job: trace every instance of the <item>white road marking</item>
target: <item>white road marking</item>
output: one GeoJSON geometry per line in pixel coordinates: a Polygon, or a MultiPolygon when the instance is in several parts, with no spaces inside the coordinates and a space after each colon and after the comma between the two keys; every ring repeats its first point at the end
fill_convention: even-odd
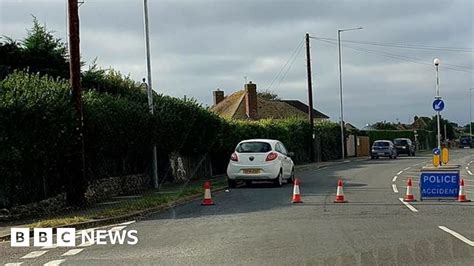
{"type": "Polygon", "coordinates": [[[418,210],[408,203],[403,200],[403,198],[399,198],[399,200],[413,212],[418,212],[418,210]]]}
{"type": "Polygon", "coordinates": [[[56,260],[50,261],[44,264],[44,266],[56,266],[61,264],[67,260],[63,259],[60,259],[62,260],[56,260]]]}
{"type": "Polygon", "coordinates": [[[399,175],[404,172],[403,171],[403,170],[400,171],[396,174],[399,175]]]}
{"type": "Polygon", "coordinates": [[[465,166],[466,170],[470,169],[467,167],[466,167],[465,166]]]}
{"type": "Polygon", "coordinates": [[[21,259],[25,259],[36,258],[41,256],[48,252],[48,250],[44,251],[35,251],[31,252],[26,255],[22,257],[21,258],[21,259]]]}
{"type": "Polygon", "coordinates": [[[398,177],[397,175],[393,177],[392,182],[396,182],[396,181],[398,177]]]}
{"type": "Polygon", "coordinates": [[[408,167],[403,170],[406,171],[410,169],[412,167],[408,167]]]}
{"type": "Polygon", "coordinates": [[[6,263],[5,266],[18,266],[24,263],[22,262],[18,262],[20,263],[6,263]]]}
{"type": "Polygon", "coordinates": [[[474,247],[474,241],[472,241],[468,239],[460,234],[444,226],[438,226],[440,229],[452,235],[460,240],[473,247],[474,247]]]}
{"type": "Polygon", "coordinates": [[[61,255],[62,256],[72,256],[78,254],[84,250],[85,249],[80,248],[78,249],[72,249],[68,251],[61,255]]]}
{"type": "Polygon", "coordinates": [[[88,247],[94,245],[94,242],[88,241],[86,241],[82,243],[77,247],[88,247]]]}
{"type": "Polygon", "coordinates": [[[392,188],[394,192],[394,193],[398,193],[398,190],[396,184],[392,184],[392,188]]]}
{"type": "Polygon", "coordinates": [[[119,231],[127,227],[128,226],[118,226],[111,228],[110,231],[119,231]]]}
{"type": "Polygon", "coordinates": [[[125,222],[118,225],[129,225],[136,222],[134,219],[133,221],[125,222]]]}
{"type": "Polygon", "coordinates": [[[469,170],[466,171],[470,174],[468,175],[473,175],[473,173],[469,170]]]}
{"type": "Polygon", "coordinates": [[[53,249],[58,247],[57,244],[58,243],[55,243],[51,246],[47,246],[40,248],[44,250],[45,249],[53,249]]]}

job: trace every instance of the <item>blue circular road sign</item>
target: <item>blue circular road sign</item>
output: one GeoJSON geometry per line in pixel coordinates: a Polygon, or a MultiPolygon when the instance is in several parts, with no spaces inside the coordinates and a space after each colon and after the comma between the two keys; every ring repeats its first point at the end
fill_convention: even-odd
{"type": "Polygon", "coordinates": [[[444,101],[440,99],[435,99],[437,100],[434,100],[432,105],[434,110],[440,112],[438,111],[442,111],[444,109],[445,105],[444,106],[444,101]]]}
{"type": "Polygon", "coordinates": [[[438,148],[434,148],[432,152],[433,152],[434,155],[440,155],[440,149],[438,148]]]}

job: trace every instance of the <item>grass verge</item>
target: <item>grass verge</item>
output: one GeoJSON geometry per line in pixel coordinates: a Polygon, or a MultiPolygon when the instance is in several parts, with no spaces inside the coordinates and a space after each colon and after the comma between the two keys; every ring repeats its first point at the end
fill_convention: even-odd
{"type": "MultiPolygon", "coordinates": [[[[129,214],[173,203],[179,200],[187,197],[196,196],[203,193],[202,185],[207,180],[200,180],[198,181],[194,181],[183,184],[166,184],[157,192],[153,191],[149,191],[143,194],[138,198],[134,198],[123,200],[116,204],[103,206],[96,205],[89,208],[68,214],[41,220],[27,225],[25,226],[30,228],[39,227],[58,227],[63,226],[100,219],[111,218],[129,214]]],[[[217,178],[211,179],[212,183],[212,189],[219,189],[227,186],[225,178],[217,178]]]]}

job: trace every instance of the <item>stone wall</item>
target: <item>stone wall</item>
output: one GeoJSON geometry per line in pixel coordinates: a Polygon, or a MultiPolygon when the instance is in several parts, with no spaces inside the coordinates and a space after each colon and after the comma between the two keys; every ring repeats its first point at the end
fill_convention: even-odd
{"type": "Polygon", "coordinates": [[[67,209],[66,193],[62,193],[56,196],[46,199],[39,202],[22,205],[13,207],[9,210],[5,209],[0,209],[0,221],[7,221],[16,220],[29,217],[37,217],[50,215],[67,209]]]}
{"type": "Polygon", "coordinates": [[[141,174],[142,175],[133,175],[114,177],[105,178],[96,180],[89,184],[85,195],[87,203],[91,204],[115,196],[127,194],[144,190],[150,188],[151,181],[149,176],[141,174]]]}

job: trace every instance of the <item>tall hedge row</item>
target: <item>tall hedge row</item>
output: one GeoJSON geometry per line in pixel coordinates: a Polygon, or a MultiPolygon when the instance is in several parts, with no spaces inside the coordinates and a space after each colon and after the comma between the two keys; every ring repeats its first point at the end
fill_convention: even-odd
{"type": "MultiPolygon", "coordinates": [[[[85,153],[87,181],[105,177],[147,172],[150,171],[151,146],[156,143],[158,152],[160,176],[165,176],[168,169],[168,157],[171,152],[178,152],[184,156],[210,155],[216,172],[224,172],[231,153],[239,141],[250,138],[274,138],[284,142],[288,150],[295,152],[295,162],[308,161],[311,132],[309,123],[300,119],[248,121],[228,121],[207,110],[194,101],[185,100],[159,95],[154,95],[155,109],[154,116],[149,113],[145,92],[136,87],[133,93],[121,94],[112,94],[86,89],[83,99],[85,153]]],[[[74,111],[71,102],[68,81],[56,80],[49,77],[15,72],[0,83],[0,206],[8,206],[35,201],[55,195],[65,189],[68,178],[72,178],[71,172],[75,153],[73,142],[74,134],[74,111]]],[[[315,133],[320,138],[323,148],[323,159],[337,158],[340,149],[336,147],[339,136],[333,123],[317,124],[315,133]]]]}

